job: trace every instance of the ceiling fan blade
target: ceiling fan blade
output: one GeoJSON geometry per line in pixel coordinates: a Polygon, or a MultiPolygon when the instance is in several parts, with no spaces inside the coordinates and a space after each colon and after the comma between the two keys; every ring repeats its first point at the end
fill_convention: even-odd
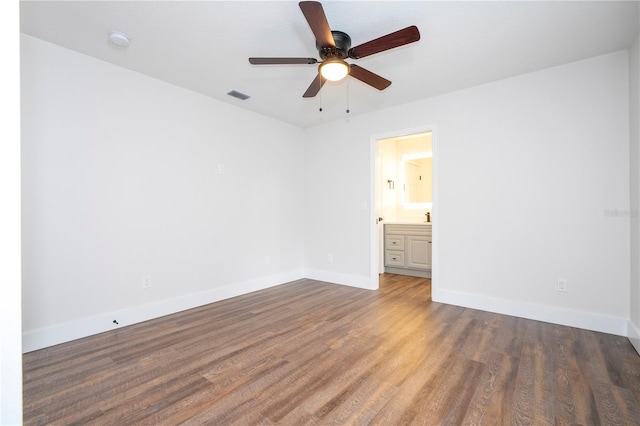
{"type": "Polygon", "coordinates": [[[408,27],[375,39],[350,49],[348,56],[353,59],[357,59],[415,42],[420,39],[420,34],[418,28],[415,26],[408,27]]]}
{"type": "Polygon", "coordinates": [[[391,81],[388,80],[366,69],[354,64],[350,64],[350,71],[349,75],[379,90],[383,90],[391,85],[391,81]]]}
{"type": "Polygon", "coordinates": [[[326,80],[318,73],[313,81],[307,90],[303,95],[304,98],[307,98],[316,96],[322,87],[326,80]]]}
{"type": "Polygon", "coordinates": [[[335,47],[335,42],[332,35],[330,27],[327,20],[321,3],[313,1],[301,1],[299,5],[318,43],[322,47],[335,47]]]}
{"type": "Polygon", "coordinates": [[[280,58],[258,57],[252,57],[248,59],[250,63],[256,65],[286,64],[314,64],[318,62],[315,58],[280,58]]]}

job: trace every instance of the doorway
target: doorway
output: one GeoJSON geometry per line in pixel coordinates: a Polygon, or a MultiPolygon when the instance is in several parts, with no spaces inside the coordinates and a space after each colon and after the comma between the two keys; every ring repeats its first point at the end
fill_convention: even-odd
{"type": "MultiPolygon", "coordinates": [[[[371,140],[371,211],[372,215],[370,264],[371,287],[375,289],[379,288],[379,277],[385,270],[384,223],[423,223],[426,219],[433,221],[437,208],[436,166],[435,147],[435,126],[425,126],[418,128],[408,129],[382,134],[372,135],[371,140]]],[[[432,221],[432,251],[431,271],[432,287],[437,267],[437,254],[436,224],[432,221]]]]}

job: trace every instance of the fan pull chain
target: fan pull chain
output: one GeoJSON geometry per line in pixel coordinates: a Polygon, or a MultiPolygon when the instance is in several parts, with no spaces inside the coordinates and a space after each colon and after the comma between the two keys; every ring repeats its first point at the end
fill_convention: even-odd
{"type": "Polygon", "coordinates": [[[348,79],[346,83],[347,91],[347,106],[346,113],[348,114],[350,113],[349,104],[349,84],[348,79]]]}
{"type": "Polygon", "coordinates": [[[322,104],[322,91],[320,91],[319,96],[320,105],[319,110],[321,112],[323,111],[322,104]]]}

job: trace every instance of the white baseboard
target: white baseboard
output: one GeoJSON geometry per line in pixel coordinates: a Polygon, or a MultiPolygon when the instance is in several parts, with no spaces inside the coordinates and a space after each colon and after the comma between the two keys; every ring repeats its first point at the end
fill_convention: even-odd
{"type": "Polygon", "coordinates": [[[370,290],[378,289],[374,285],[369,277],[365,277],[347,274],[341,274],[327,271],[315,270],[306,269],[306,278],[321,281],[344,285],[354,287],[370,290]]]}
{"type": "Polygon", "coordinates": [[[122,310],[109,312],[92,317],[84,318],[71,322],[34,330],[23,333],[23,353],[66,342],[111,330],[115,328],[134,324],[226,299],[275,286],[300,279],[305,278],[304,270],[300,269],[257,279],[234,283],[202,292],[194,293],[175,298],[159,301],[122,310]],[[113,323],[114,318],[118,320],[118,325],[113,323]]]}
{"type": "Polygon", "coordinates": [[[611,316],[569,309],[555,306],[541,305],[530,303],[489,297],[477,294],[438,289],[433,289],[432,300],[438,302],[524,318],[596,331],[627,337],[627,318],[611,316]]]}
{"type": "Polygon", "coordinates": [[[627,327],[628,329],[628,334],[627,336],[633,346],[638,354],[640,355],[640,327],[629,320],[627,327]]]}
{"type": "MultiPolygon", "coordinates": [[[[103,314],[45,328],[30,331],[23,333],[23,352],[28,352],[111,330],[115,328],[138,323],[222,300],[305,278],[355,287],[374,291],[373,282],[367,277],[316,270],[292,270],[284,273],[247,281],[235,283],[205,291],[103,314]],[[118,321],[118,325],[112,324],[115,317],[118,321]]],[[[628,337],[638,353],[640,353],[640,329],[626,318],[603,315],[557,307],[489,297],[481,295],[433,288],[432,301],[444,303],[535,320],[564,325],[628,337]]]]}

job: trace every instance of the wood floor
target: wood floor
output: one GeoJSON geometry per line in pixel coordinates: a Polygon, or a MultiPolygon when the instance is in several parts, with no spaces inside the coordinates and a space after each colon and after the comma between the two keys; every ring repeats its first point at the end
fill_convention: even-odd
{"type": "Polygon", "coordinates": [[[384,274],[379,291],[374,292],[308,280],[302,280],[24,355],[24,419],[26,425],[41,424],[175,425],[334,424],[342,425],[461,424],[513,425],[524,424],[640,425],[640,359],[626,338],[435,303],[430,300],[430,281],[426,279],[384,274]]]}

